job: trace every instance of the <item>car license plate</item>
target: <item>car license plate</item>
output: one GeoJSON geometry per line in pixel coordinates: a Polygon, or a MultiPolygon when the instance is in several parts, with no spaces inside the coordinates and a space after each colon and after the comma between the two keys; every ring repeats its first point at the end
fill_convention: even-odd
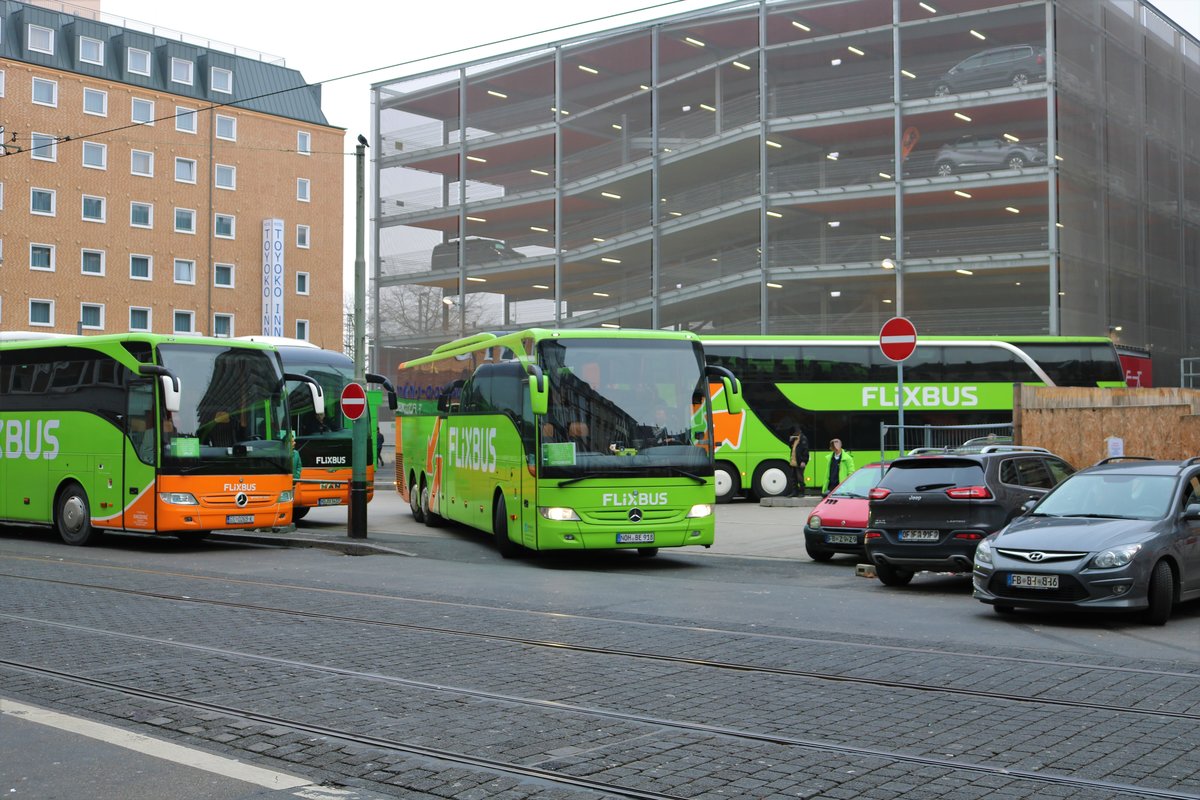
{"type": "Polygon", "coordinates": [[[318,506],[326,506],[341,505],[341,498],[318,498],[318,506]]]}
{"type": "Polygon", "coordinates": [[[937,530],[901,530],[899,534],[899,539],[903,541],[938,541],[941,533],[937,530]]]}
{"type": "Polygon", "coordinates": [[[245,515],[227,515],[226,520],[226,524],[245,524],[254,522],[254,515],[250,514],[245,515]]]}
{"type": "Polygon", "coordinates": [[[617,543],[654,543],[654,533],[618,533],[616,539],[617,543]]]}
{"type": "Polygon", "coordinates": [[[858,544],[858,536],[851,534],[826,534],[825,538],[825,542],[831,544],[858,544]]]}
{"type": "Polygon", "coordinates": [[[1014,588],[1049,589],[1059,589],[1059,579],[1057,575],[1040,575],[1018,574],[1008,574],[1007,585],[1014,588]]]}

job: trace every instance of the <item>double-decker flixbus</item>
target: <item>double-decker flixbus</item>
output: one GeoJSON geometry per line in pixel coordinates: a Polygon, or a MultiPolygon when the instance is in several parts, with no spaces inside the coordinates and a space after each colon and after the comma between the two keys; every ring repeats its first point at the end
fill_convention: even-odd
{"type": "Polygon", "coordinates": [[[87,545],[107,530],[199,537],[210,531],[239,528],[275,528],[288,524],[292,514],[292,440],[288,429],[284,371],[276,351],[268,345],[220,339],[130,333],[117,335],[0,338],[0,522],[54,526],[67,544],[87,545]]]}
{"type": "MultiPolygon", "coordinates": [[[[812,453],[805,475],[805,486],[820,488],[823,476],[818,473],[830,440],[838,437],[847,450],[879,452],[881,423],[896,423],[898,408],[897,367],[882,355],[876,336],[835,336],[702,335],[707,364],[728,368],[742,382],[745,414],[729,414],[719,396],[713,399],[717,423],[716,478],[718,503],[745,493],[761,498],[790,493],[793,481],[789,437],[799,429],[807,435],[812,453]]],[[[1012,424],[1014,384],[1060,386],[1123,387],[1124,374],[1112,342],[1108,338],[1031,336],[971,337],[921,336],[913,355],[904,362],[904,413],[906,429],[924,426],[1012,424]]],[[[893,458],[899,451],[884,449],[879,458],[893,458]]]]}
{"type": "Polygon", "coordinates": [[[402,400],[397,421],[396,487],[410,503],[414,517],[433,526],[446,518],[492,534],[500,554],[509,558],[523,550],[602,550],[631,547],[644,557],[656,554],[659,548],[712,544],[714,538],[712,424],[708,382],[715,375],[737,408],[738,384],[726,370],[705,366],[698,336],[686,332],[530,329],[506,334],[483,333],[442,345],[429,356],[400,364],[396,386],[402,400]]]}
{"type": "MultiPolygon", "coordinates": [[[[305,383],[291,381],[288,403],[291,429],[295,432],[295,447],[301,462],[301,475],[295,482],[293,505],[293,520],[303,519],[312,507],[349,506],[352,474],[353,423],[344,417],[340,403],[341,391],[356,379],[354,361],[343,353],[324,349],[308,341],[286,337],[248,336],[241,339],[267,343],[275,347],[289,376],[302,376],[321,385],[325,402],[316,407],[305,383]]],[[[368,502],[373,498],[377,451],[376,440],[380,394],[377,390],[368,393],[367,420],[371,435],[366,457],[366,489],[368,502]]],[[[396,397],[391,385],[384,376],[366,372],[366,382],[383,386],[387,393],[390,408],[396,409],[396,397]]]]}

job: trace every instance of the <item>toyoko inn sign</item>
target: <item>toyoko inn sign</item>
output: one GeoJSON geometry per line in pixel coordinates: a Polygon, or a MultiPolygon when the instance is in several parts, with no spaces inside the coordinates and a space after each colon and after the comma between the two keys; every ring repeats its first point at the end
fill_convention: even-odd
{"type": "Polygon", "coordinates": [[[280,219],[265,219],[263,224],[262,275],[262,335],[279,336],[286,335],[284,329],[284,221],[280,219]]]}

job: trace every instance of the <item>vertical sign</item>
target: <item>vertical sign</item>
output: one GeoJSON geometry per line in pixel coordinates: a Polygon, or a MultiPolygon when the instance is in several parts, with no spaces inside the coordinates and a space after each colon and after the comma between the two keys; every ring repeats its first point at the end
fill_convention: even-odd
{"type": "Polygon", "coordinates": [[[263,224],[262,279],[262,335],[277,336],[285,336],[284,323],[284,221],[280,219],[264,219],[263,224]]]}

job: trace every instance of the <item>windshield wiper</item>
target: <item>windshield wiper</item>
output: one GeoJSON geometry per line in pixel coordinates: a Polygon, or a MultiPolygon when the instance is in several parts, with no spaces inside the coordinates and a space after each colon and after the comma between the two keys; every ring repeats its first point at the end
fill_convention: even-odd
{"type": "Polygon", "coordinates": [[[1123,515],[1105,514],[1087,513],[1085,514],[1065,514],[1061,516],[1068,516],[1082,518],[1116,519],[1128,519],[1123,515]]]}
{"type": "Polygon", "coordinates": [[[700,484],[704,484],[706,482],[704,478],[686,471],[678,467],[668,465],[667,469],[674,473],[693,480],[700,484]]]}
{"type": "Polygon", "coordinates": [[[835,492],[832,496],[836,498],[859,499],[867,499],[867,495],[851,492],[835,492]]]}
{"type": "Polygon", "coordinates": [[[919,485],[914,488],[914,491],[920,492],[952,487],[956,485],[954,482],[946,482],[944,483],[939,483],[919,485]]]}
{"type": "Polygon", "coordinates": [[[610,477],[624,477],[630,474],[626,471],[616,471],[611,470],[607,471],[593,471],[588,474],[561,480],[557,485],[560,487],[573,484],[581,481],[593,478],[610,477]]]}

